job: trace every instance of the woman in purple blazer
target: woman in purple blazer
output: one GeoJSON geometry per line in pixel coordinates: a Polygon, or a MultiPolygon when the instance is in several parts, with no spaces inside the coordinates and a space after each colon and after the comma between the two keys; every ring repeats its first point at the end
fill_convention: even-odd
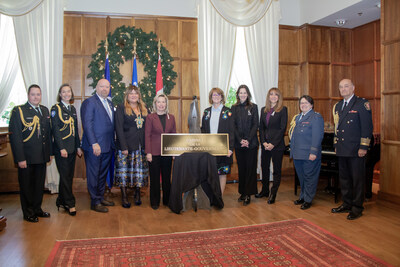
{"type": "Polygon", "coordinates": [[[174,116],[168,112],[168,97],[164,94],[157,94],[153,101],[153,113],[148,115],[145,126],[145,150],[147,161],[149,162],[150,180],[150,204],[153,209],[158,209],[160,204],[160,174],[161,172],[163,197],[163,204],[168,207],[171,183],[171,173],[172,157],[168,156],[161,156],[161,134],[166,133],[176,133],[176,125],[174,116]]]}

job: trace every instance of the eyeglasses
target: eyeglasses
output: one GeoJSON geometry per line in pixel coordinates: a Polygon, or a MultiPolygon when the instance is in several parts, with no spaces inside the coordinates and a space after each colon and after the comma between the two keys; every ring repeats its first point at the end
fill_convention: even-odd
{"type": "Polygon", "coordinates": [[[213,98],[215,96],[222,96],[219,94],[212,94],[213,98]]]}

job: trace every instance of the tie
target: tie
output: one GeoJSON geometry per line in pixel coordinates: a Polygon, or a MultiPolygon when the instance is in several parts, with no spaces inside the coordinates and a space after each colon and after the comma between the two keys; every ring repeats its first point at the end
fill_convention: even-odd
{"type": "Polygon", "coordinates": [[[35,107],[36,112],[41,116],[42,116],[41,111],[39,107],[35,107]]]}
{"type": "Polygon", "coordinates": [[[71,105],[68,105],[67,109],[69,110],[67,111],[71,111],[71,105]]]}
{"type": "Polygon", "coordinates": [[[302,113],[299,120],[300,121],[301,121],[304,115],[302,113]]]}
{"type": "Polygon", "coordinates": [[[108,103],[106,99],[103,99],[103,103],[106,110],[111,121],[112,121],[112,116],[110,108],[108,103]]]}
{"type": "Polygon", "coordinates": [[[345,109],[348,103],[349,102],[345,101],[343,107],[342,106],[342,111],[345,109]]]}

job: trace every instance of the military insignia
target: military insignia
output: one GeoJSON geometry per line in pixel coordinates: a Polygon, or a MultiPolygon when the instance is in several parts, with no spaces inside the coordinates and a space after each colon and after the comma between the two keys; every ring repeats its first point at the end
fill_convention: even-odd
{"type": "Polygon", "coordinates": [[[52,111],[51,112],[51,117],[55,117],[56,113],[56,111],[54,110],[52,111]]]}
{"type": "Polygon", "coordinates": [[[366,110],[370,111],[371,110],[370,105],[370,104],[368,101],[364,103],[364,106],[366,110]]]}

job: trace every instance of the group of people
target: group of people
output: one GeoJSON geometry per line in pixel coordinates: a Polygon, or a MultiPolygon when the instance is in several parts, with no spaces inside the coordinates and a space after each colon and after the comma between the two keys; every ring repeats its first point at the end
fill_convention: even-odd
{"type": "MultiPolygon", "coordinates": [[[[13,109],[9,125],[11,146],[18,171],[21,203],[24,219],[30,222],[38,222],[38,217],[50,217],[49,213],[42,210],[43,187],[46,173],[46,163],[50,161],[50,155],[54,155],[57,167],[60,174],[59,193],[56,204],[72,216],[76,215],[75,200],[72,189],[76,155],[85,157],[87,185],[91,200],[91,209],[97,212],[108,212],[108,206],[115,206],[114,202],[104,198],[107,177],[112,158],[115,154],[115,185],[121,187],[122,207],[131,208],[127,191],[132,188],[135,206],[141,204],[141,188],[147,185],[150,175],[150,206],[158,210],[161,200],[160,188],[162,184],[162,204],[168,206],[170,196],[172,156],[161,156],[161,133],[176,133],[175,117],[169,113],[167,95],[157,94],[153,101],[152,114],[143,102],[138,87],[131,85],[125,92],[124,102],[115,109],[109,99],[110,83],[105,79],[100,79],[96,86],[96,93],[81,104],[81,114],[83,133],[81,143],[78,135],[77,111],[73,105],[74,95],[71,86],[63,84],[58,91],[57,102],[50,111],[41,104],[41,88],[37,85],[31,85],[28,90],[28,102],[13,109]]],[[[227,155],[215,157],[222,195],[226,184],[226,175],[231,172],[232,155],[235,150],[239,173],[238,200],[246,206],[250,203],[252,194],[257,198],[266,197],[268,205],[275,203],[281,180],[282,161],[285,149],[285,136],[288,119],[288,109],[283,104],[283,97],[279,88],[272,88],[268,91],[264,106],[259,114],[257,105],[253,103],[249,88],[245,85],[240,85],[236,93],[236,103],[230,108],[226,107],[224,92],[218,88],[213,88],[209,94],[210,107],[203,111],[201,133],[227,133],[229,137],[229,151],[227,155]],[[259,194],[257,188],[257,161],[259,143],[261,146],[262,188],[259,194]],[[270,170],[272,166],[273,181],[270,187],[270,170]]],[[[348,219],[355,219],[361,216],[364,190],[362,167],[372,132],[371,111],[367,100],[354,96],[354,86],[349,79],[340,81],[339,90],[344,99],[334,106],[334,116],[336,127],[335,143],[339,164],[339,174],[344,202],[339,208],[331,209],[333,213],[349,212],[348,219]]],[[[324,122],[322,116],[313,110],[314,102],[310,96],[304,95],[299,99],[300,113],[294,116],[290,125],[290,156],[293,160],[301,185],[300,198],[293,203],[304,209],[310,208],[316,191],[321,164],[321,144],[324,132],[324,122]]]]}

